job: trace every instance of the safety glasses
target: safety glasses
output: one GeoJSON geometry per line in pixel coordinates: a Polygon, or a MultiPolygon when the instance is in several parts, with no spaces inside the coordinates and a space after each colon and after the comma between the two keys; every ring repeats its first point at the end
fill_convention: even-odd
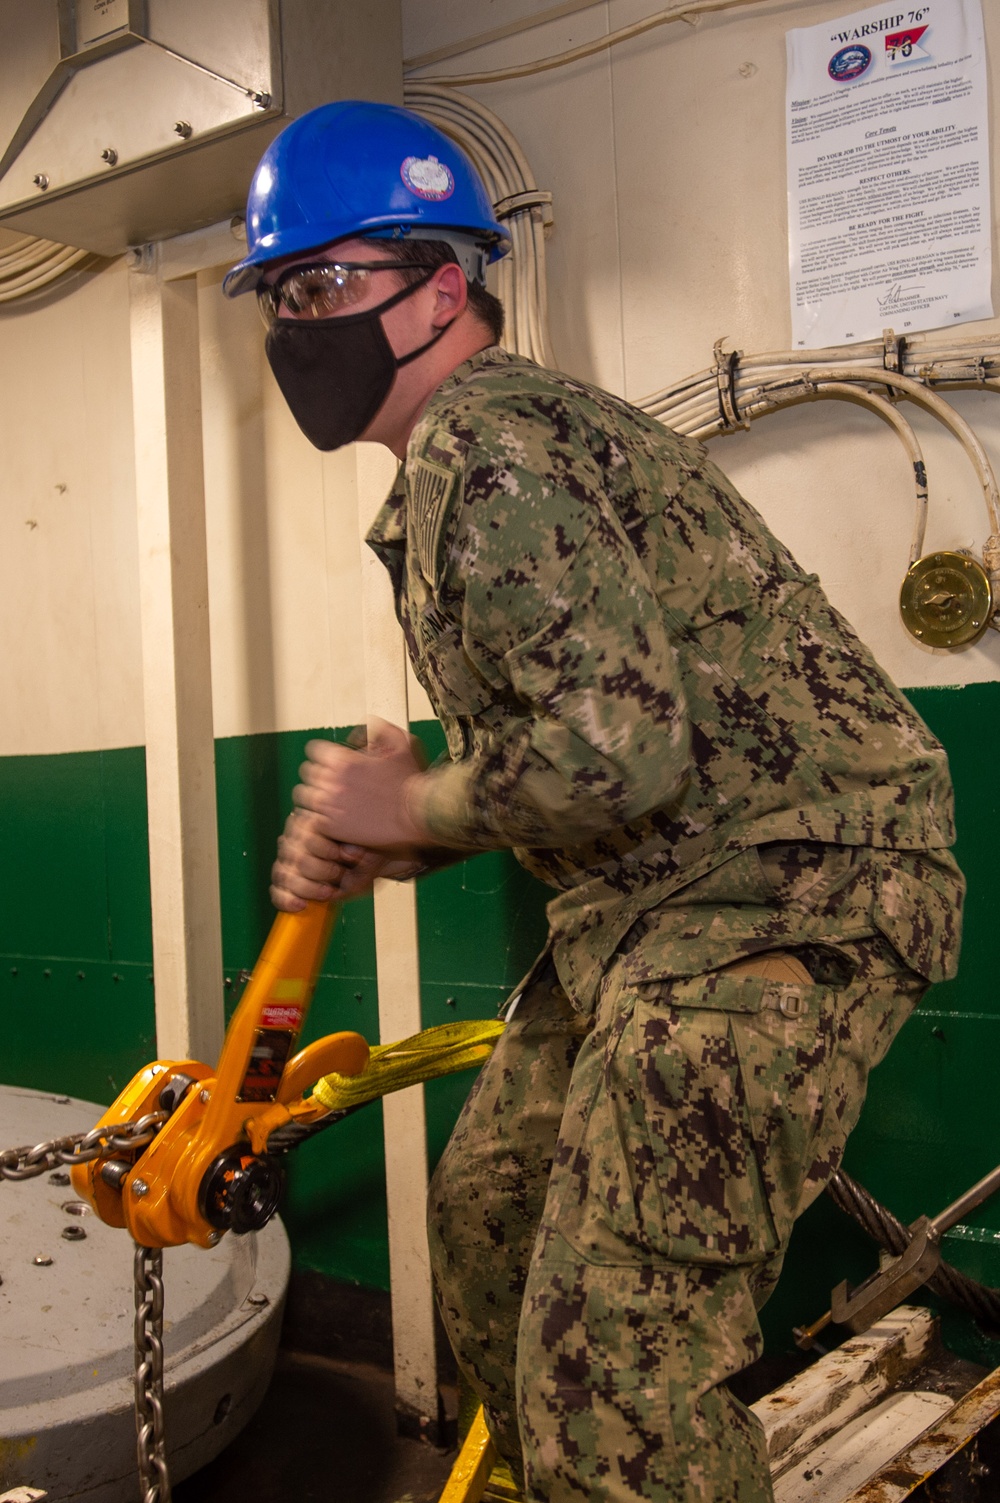
{"type": "Polygon", "coordinates": [[[266,326],[271,327],[283,308],[293,315],[321,319],[338,314],[360,302],[368,292],[372,272],[408,269],[429,270],[424,263],[405,261],[381,261],[377,262],[320,262],[295,265],[281,274],[269,285],[260,285],[257,290],[258,309],[266,326]]]}

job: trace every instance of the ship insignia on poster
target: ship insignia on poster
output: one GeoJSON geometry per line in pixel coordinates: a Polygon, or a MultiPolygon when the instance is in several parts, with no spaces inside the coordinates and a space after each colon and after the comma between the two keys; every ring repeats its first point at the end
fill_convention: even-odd
{"type": "Polygon", "coordinates": [[[862,76],[872,64],[873,56],[869,48],[860,44],[852,44],[842,48],[831,57],[828,66],[829,77],[839,82],[850,82],[862,76]]]}

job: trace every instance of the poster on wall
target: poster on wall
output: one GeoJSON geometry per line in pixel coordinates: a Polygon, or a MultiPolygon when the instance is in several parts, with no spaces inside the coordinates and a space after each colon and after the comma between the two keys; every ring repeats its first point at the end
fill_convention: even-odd
{"type": "Polygon", "coordinates": [[[787,33],[787,93],[789,248],[793,347],[813,349],[877,338],[890,326],[898,335],[991,317],[991,225],[987,80],[981,0],[929,0],[915,6],[874,6],[837,20],[787,33]]]}

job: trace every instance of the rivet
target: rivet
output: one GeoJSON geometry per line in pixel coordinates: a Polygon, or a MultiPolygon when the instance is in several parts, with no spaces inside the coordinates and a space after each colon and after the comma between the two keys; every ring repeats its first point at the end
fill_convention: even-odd
{"type": "Polygon", "coordinates": [[[212,1230],[206,1239],[208,1246],[213,1247],[217,1245],[221,1239],[221,1233],[216,1230],[212,1230]]]}
{"type": "Polygon", "coordinates": [[[18,974],[18,968],[15,966],[10,968],[10,975],[15,978],[18,974]]]}
{"type": "Polygon", "coordinates": [[[52,974],[51,969],[47,968],[43,970],[43,976],[46,978],[50,978],[52,974]]]}
{"type": "Polygon", "coordinates": [[[32,1259],[33,1265],[41,1267],[47,1267],[52,1265],[53,1261],[52,1256],[45,1254],[38,1254],[32,1259]]]}
{"type": "Polygon", "coordinates": [[[259,1292],[248,1294],[246,1302],[251,1306],[259,1308],[269,1305],[269,1299],[267,1295],[259,1292]]]}
{"type": "Polygon", "coordinates": [[[85,979],[85,973],[81,970],[76,973],[77,979],[81,980],[85,979]]]}

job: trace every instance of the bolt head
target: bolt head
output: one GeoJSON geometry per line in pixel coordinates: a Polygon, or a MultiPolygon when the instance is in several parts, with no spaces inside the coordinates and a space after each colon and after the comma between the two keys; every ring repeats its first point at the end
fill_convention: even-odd
{"type": "Polygon", "coordinates": [[[44,191],[49,187],[49,179],[47,175],[43,173],[37,173],[32,179],[34,184],[39,190],[44,191]]]}
{"type": "Polygon", "coordinates": [[[101,153],[101,158],[107,165],[112,166],[116,165],[118,161],[118,153],[116,149],[112,147],[107,147],[101,153]]]}
{"type": "Polygon", "coordinates": [[[207,1241],[208,1246],[212,1247],[217,1246],[221,1239],[221,1232],[214,1230],[208,1234],[207,1241]]]}
{"type": "Polygon", "coordinates": [[[132,1192],[135,1196],[140,1198],[146,1196],[149,1190],[149,1185],[143,1180],[138,1178],[133,1180],[131,1186],[132,1192]]]}
{"type": "Polygon", "coordinates": [[[199,1099],[202,1104],[208,1104],[211,1098],[211,1092],[206,1089],[202,1089],[199,1094],[199,1099]]]}
{"type": "Polygon", "coordinates": [[[259,1292],[255,1292],[247,1296],[246,1303],[254,1307],[260,1308],[265,1307],[270,1303],[267,1295],[259,1292]]]}
{"type": "Polygon", "coordinates": [[[173,129],[176,134],[183,139],[189,139],[193,133],[193,129],[190,123],[184,120],[179,120],[175,122],[173,129]]]}

